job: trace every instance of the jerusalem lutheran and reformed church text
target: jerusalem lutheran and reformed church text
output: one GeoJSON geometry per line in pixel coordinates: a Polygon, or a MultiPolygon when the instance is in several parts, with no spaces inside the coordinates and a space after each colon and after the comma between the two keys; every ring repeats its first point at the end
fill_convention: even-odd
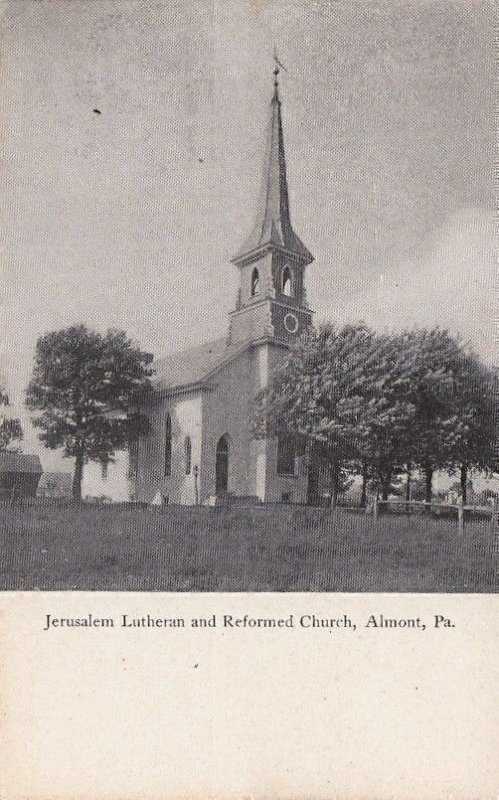
{"type": "Polygon", "coordinates": [[[81,617],[57,617],[50,614],[45,614],[43,630],[65,629],[118,629],[183,629],[187,628],[202,629],[220,628],[226,630],[263,629],[273,630],[300,629],[335,631],[355,631],[359,628],[384,629],[416,629],[423,631],[430,629],[446,629],[455,627],[454,621],[442,614],[434,614],[427,618],[415,617],[394,618],[381,613],[373,613],[362,619],[355,619],[347,613],[329,617],[320,616],[313,613],[293,614],[282,617],[258,617],[247,614],[241,617],[228,614],[212,614],[205,617],[159,617],[148,614],[144,616],[134,616],[126,613],[113,617],[101,617],[91,614],[81,617]]]}

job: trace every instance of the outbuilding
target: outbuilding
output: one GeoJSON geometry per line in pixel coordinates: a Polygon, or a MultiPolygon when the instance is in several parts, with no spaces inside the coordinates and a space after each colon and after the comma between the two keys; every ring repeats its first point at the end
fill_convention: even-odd
{"type": "Polygon", "coordinates": [[[36,497],[38,484],[42,473],[42,467],[39,457],[35,455],[5,452],[0,452],[0,499],[10,499],[36,497]]]}

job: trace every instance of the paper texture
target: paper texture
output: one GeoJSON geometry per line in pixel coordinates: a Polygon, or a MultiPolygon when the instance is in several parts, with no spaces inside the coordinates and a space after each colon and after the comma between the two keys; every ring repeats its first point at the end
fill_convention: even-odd
{"type": "MultiPolygon", "coordinates": [[[[342,491],[339,470],[313,473],[309,445],[286,452],[274,437],[252,438],[249,400],[267,386],[283,353],[312,323],[365,324],[374,334],[437,326],[471,347],[490,375],[495,368],[493,192],[494,5],[486,0],[375,0],[1,0],[1,204],[0,537],[0,799],[9,800],[493,800],[498,797],[498,630],[493,559],[498,483],[488,463],[441,460],[428,489],[423,468],[405,461],[383,482],[372,463],[350,455],[342,491]],[[80,325],[103,337],[108,329],[122,330],[154,357],[156,404],[146,408],[150,429],[125,449],[94,448],[74,489],[77,455],[52,437],[44,448],[27,393],[40,336],[80,325]],[[382,517],[383,493],[394,503],[382,517]],[[392,514],[407,499],[408,514],[392,514]]],[[[460,407],[445,424],[464,437],[460,407]]],[[[108,405],[101,412],[107,423],[121,411],[108,405]]]]}
{"type": "Polygon", "coordinates": [[[414,800],[496,798],[497,789],[497,704],[493,701],[497,679],[497,606],[491,596],[311,595],[187,595],[27,593],[2,596],[2,798],[96,798],[397,798],[414,800]],[[139,618],[146,616],[186,619],[187,628],[43,629],[47,612],[56,617],[86,616],[139,618]],[[277,629],[221,628],[223,614],[241,618],[293,617],[297,627],[277,629]],[[428,630],[364,628],[371,614],[388,618],[423,618],[428,630]],[[299,617],[313,614],[324,620],[348,615],[358,628],[337,630],[299,627],[299,617]],[[215,614],[220,627],[196,630],[188,625],[188,617],[210,618],[215,614]],[[450,618],[457,627],[433,629],[434,614],[450,618]]]}

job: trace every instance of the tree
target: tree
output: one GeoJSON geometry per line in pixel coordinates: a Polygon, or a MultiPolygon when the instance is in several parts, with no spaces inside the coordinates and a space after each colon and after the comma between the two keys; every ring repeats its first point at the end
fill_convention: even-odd
{"type": "Polygon", "coordinates": [[[352,434],[362,467],[363,487],[371,478],[371,483],[381,494],[382,499],[387,499],[398,483],[398,475],[411,467],[407,462],[413,428],[415,409],[410,393],[410,383],[407,377],[407,347],[399,335],[383,334],[371,338],[370,346],[363,359],[363,378],[361,390],[356,395],[357,406],[352,415],[352,434]]]}
{"type": "Polygon", "coordinates": [[[484,366],[473,352],[464,351],[453,397],[457,419],[454,434],[454,440],[449,461],[449,473],[454,474],[459,469],[460,481],[460,492],[463,504],[467,503],[467,493],[470,486],[469,469],[489,474],[497,468],[497,404],[496,400],[497,390],[497,380],[496,373],[484,366]]]}
{"type": "Polygon", "coordinates": [[[457,433],[460,425],[458,401],[460,384],[459,379],[463,368],[464,350],[458,338],[451,336],[448,331],[437,328],[431,329],[416,329],[399,334],[399,347],[404,350],[404,396],[415,407],[410,434],[407,441],[407,458],[411,465],[419,468],[425,479],[425,501],[431,503],[433,476],[436,471],[445,468],[454,457],[457,433]]]}
{"type": "Polygon", "coordinates": [[[271,383],[256,399],[254,418],[254,431],[256,436],[271,435],[291,435],[305,443],[310,457],[323,460],[329,464],[331,504],[335,507],[345,467],[357,456],[356,441],[357,435],[356,420],[362,399],[362,388],[365,382],[365,365],[374,335],[365,324],[338,327],[329,325],[307,331],[290,350],[283,362],[274,372],[271,383]]]}
{"type": "Polygon", "coordinates": [[[405,475],[405,497],[410,499],[414,474],[423,474],[425,502],[431,503],[434,471],[460,467],[462,484],[465,488],[467,468],[491,469],[493,465],[496,421],[494,377],[458,339],[442,329],[416,329],[376,335],[364,324],[339,327],[324,325],[318,330],[309,330],[292,348],[273,376],[271,385],[257,397],[255,416],[255,435],[293,435],[305,441],[310,456],[330,462],[332,505],[336,502],[342,469],[362,475],[362,504],[366,502],[366,485],[374,486],[385,500],[398,486],[401,476],[405,475]]]}
{"type": "Polygon", "coordinates": [[[476,356],[445,330],[435,328],[410,330],[379,337],[366,366],[367,382],[359,422],[364,428],[364,436],[360,446],[365,461],[375,469],[381,486],[382,495],[385,500],[391,480],[402,472],[406,474],[406,500],[411,496],[411,481],[415,469],[419,469],[425,478],[424,500],[431,503],[433,475],[439,469],[453,470],[457,462],[461,469],[461,490],[465,503],[467,471],[470,466],[484,470],[491,469],[494,462],[495,416],[494,375],[482,365],[476,356]]]}
{"type": "Polygon", "coordinates": [[[26,393],[26,403],[33,413],[33,424],[44,431],[38,436],[47,448],[53,449],[62,448],[64,457],[74,458],[73,498],[80,500],[84,465],[91,460],[106,464],[112,461],[116,450],[124,450],[132,439],[147,430],[147,419],[137,410],[140,399],[150,389],[151,366],[152,356],[136,347],[123,331],[109,330],[104,336],[81,325],[43,335],[37,342],[33,374],[26,393]]]}
{"type": "MultiPolygon", "coordinates": [[[[23,432],[20,420],[2,412],[0,408],[0,452],[10,451],[10,452],[18,450],[17,446],[12,447],[12,442],[20,442],[23,438],[23,432]]],[[[4,389],[0,386],[0,406],[6,408],[10,406],[9,398],[4,389]]]]}

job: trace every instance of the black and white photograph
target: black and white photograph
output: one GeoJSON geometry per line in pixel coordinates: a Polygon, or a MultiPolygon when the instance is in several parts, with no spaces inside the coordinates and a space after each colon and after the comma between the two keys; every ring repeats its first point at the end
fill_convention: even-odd
{"type": "Polygon", "coordinates": [[[489,0],[0,0],[0,299],[0,800],[498,800],[498,658],[497,572],[499,505],[497,328],[497,182],[497,4],[489,0]]]}
{"type": "Polygon", "coordinates": [[[6,591],[325,592],[489,593],[495,590],[499,483],[497,471],[497,363],[494,332],[493,3],[443,0],[222,0],[215,2],[147,0],[6,0],[2,1],[2,341],[0,386],[0,589],[6,591]]]}

